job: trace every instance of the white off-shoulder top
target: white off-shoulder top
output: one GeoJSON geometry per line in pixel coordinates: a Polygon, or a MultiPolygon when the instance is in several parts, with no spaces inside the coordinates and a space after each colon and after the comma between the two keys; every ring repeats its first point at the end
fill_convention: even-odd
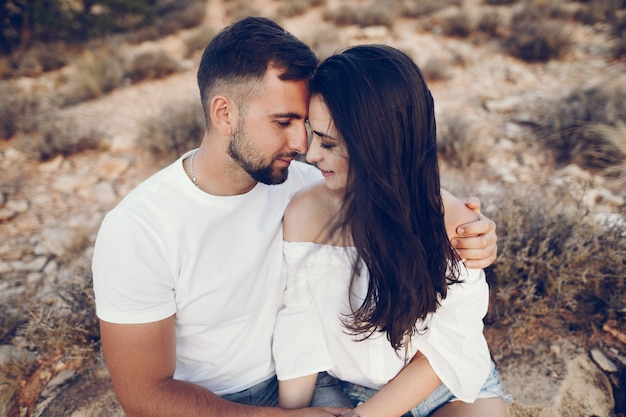
{"type": "MultiPolygon", "coordinates": [[[[491,371],[491,358],[483,331],[483,320],[488,308],[488,286],[482,269],[467,269],[461,265],[463,283],[450,285],[445,299],[440,300],[440,307],[423,322],[416,325],[421,330],[407,341],[406,348],[396,352],[391,346],[384,333],[376,333],[364,341],[348,333],[342,323],[342,318],[351,313],[348,294],[355,248],[324,245],[308,242],[283,242],[286,282],[283,308],[279,311],[274,334],[273,350],[278,380],[291,379],[325,370],[339,379],[371,388],[380,389],[401,370],[418,351],[426,357],[437,375],[456,397],[463,401],[473,402],[491,371]]],[[[355,309],[360,305],[367,291],[368,277],[367,269],[362,267],[352,286],[351,302],[355,309]]]]}

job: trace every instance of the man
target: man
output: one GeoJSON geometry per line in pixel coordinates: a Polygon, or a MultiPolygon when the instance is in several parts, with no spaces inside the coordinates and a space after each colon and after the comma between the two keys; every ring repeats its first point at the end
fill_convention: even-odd
{"type": "MultiPolygon", "coordinates": [[[[94,287],[104,353],[117,396],[127,416],[321,416],[338,415],[340,409],[283,410],[269,407],[277,404],[277,387],[271,353],[271,341],[276,313],[282,302],[282,243],[281,220],[288,201],[297,190],[321,177],[315,168],[293,160],[307,149],[305,122],[308,112],[308,81],[318,61],[308,47],[267,18],[247,18],[221,31],[205,49],[197,76],[207,127],[200,146],[142,183],[105,217],[97,238],[93,263],[94,287]]],[[[461,257],[475,260],[474,267],[485,267],[495,260],[495,224],[486,218],[464,226],[468,238],[457,241],[461,257]]]]}

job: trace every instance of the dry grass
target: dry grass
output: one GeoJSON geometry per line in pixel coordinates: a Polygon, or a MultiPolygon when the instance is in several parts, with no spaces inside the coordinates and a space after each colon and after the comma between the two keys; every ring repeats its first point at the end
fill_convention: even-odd
{"type": "Polygon", "coordinates": [[[376,26],[385,26],[392,29],[395,20],[398,16],[398,12],[395,7],[391,7],[385,3],[377,1],[371,1],[364,5],[342,5],[333,9],[328,9],[324,11],[323,16],[324,20],[332,22],[339,26],[343,26],[356,25],[361,27],[376,26]]]}
{"type": "Polygon", "coordinates": [[[317,7],[326,5],[326,0],[286,0],[281,2],[276,11],[274,18],[278,20],[282,19],[301,15],[305,13],[311,9],[317,7]]]}
{"type": "Polygon", "coordinates": [[[556,161],[562,164],[574,163],[584,168],[621,182],[626,183],[626,91],[623,87],[607,85],[606,86],[574,90],[568,95],[551,103],[549,110],[541,110],[537,132],[540,139],[552,152],[556,161]]]}
{"type": "Polygon", "coordinates": [[[441,28],[443,33],[448,36],[453,36],[457,37],[464,38],[468,37],[472,32],[474,28],[471,20],[468,14],[464,11],[460,11],[441,20],[441,28]]]}
{"type": "Polygon", "coordinates": [[[67,156],[88,149],[95,149],[103,146],[103,135],[89,124],[82,123],[69,116],[65,116],[60,112],[50,112],[47,118],[42,116],[38,123],[37,129],[34,133],[20,135],[15,142],[15,147],[26,154],[40,160],[48,160],[58,155],[62,155],[67,156]]]}
{"type": "Polygon", "coordinates": [[[20,415],[17,410],[31,409],[46,385],[55,375],[65,370],[74,370],[83,368],[100,358],[100,338],[90,274],[87,257],[83,255],[76,258],[70,272],[58,275],[59,281],[50,292],[34,297],[23,297],[19,300],[21,316],[25,319],[14,333],[13,343],[25,352],[0,365],[0,371],[17,391],[13,399],[12,410],[8,415],[20,415]]]}
{"type": "Polygon", "coordinates": [[[552,7],[553,2],[548,2],[537,5],[530,2],[525,4],[524,8],[518,10],[512,17],[510,28],[510,34],[503,42],[505,50],[512,55],[528,62],[545,62],[563,55],[571,48],[571,34],[565,27],[563,21],[553,19],[550,17],[558,17],[560,8],[552,7]]]}
{"type": "Polygon", "coordinates": [[[581,203],[584,188],[577,189],[573,183],[566,187],[554,187],[538,186],[527,188],[514,188],[498,196],[497,202],[487,204],[497,206],[491,217],[498,225],[499,260],[486,272],[496,298],[489,321],[505,326],[529,316],[549,316],[562,320],[559,325],[589,329],[597,319],[600,325],[610,312],[619,312],[626,308],[626,261],[623,256],[626,251],[626,224],[621,220],[607,218],[603,220],[581,203]]]}
{"type": "Polygon", "coordinates": [[[418,18],[438,11],[439,10],[452,6],[456,6],[460,7],[462,4],[462,0],[422,0],[420,1],[402,1],[396,6],[400,8],[400,14],[405,17],[414,18],[418,18]]]}
{"type": "Polygon", "coordinates": [[[205,120],[200,102],[193,97],[164,107],[160,115],[146,121],[143,127],[141,146],[160,156],[165,155],[171,158],[176,158],[186,151],[190,150],[199,146],[205,127],[205,120]]]}
{"type": "Polygon", "coordinates": [[[438,155],[450,165],[459,168],[467,168],[473,163],[485,161],[489,147],[475,142],[482,137],[477,134],[476,130],[471,122],[458,114],[448,120],[444,119],[438,121],[437,132],[437,141],[438,155]]]}

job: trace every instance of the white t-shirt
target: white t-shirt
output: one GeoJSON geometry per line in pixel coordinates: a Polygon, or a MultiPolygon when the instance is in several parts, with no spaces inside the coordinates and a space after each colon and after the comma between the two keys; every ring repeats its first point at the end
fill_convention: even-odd
{"type": "Polygon", "coordinates": [[[281,273],[282,263],[282,217],[286,206],[294,193],[304,186],[320,179],[319,170],[299,162],[292,162],[287,182],[270,186],[259,183],[249,193],[232,196],[212,196],[196,188],[185,173],[182,162],[187,154],[145,181],[123,199],[105,218],[98,233],[93,261],[93,277],[97,314],[102,320],[115,323],[150,323],[175,315],[177,361],[174,378],[198,384],[220,395],[241,391],[274,375],[271,343],[276,314],[282,302],[284,283],[281,273]]]}
{"type": "MultiPolygon", "coordinates": [[[[351,313],[348,296],[353,260],[356,256],[356,249],[302,242],[284,242],[284,257],[287,288],[284,295],[284,308],[279,312],[274,335],[274,351],[277,375],[280,380],[290,379],[325,370],[341,380],[380,390],[399,372],[418,351],[425,355],[437,375],[456,397],[467,402],[473,402],[491,371],[491,358],[483,331],[483,319],[488,309],[488,288],[483,271],[461,268],[463,283],[450,285],[445,299],[440,300],[440,307],[422,323],[418,323],[417,329],[425,329],[414,335],[406,345],[406,350],[394,351],[384,333],[375,333],[368,339],[359,341],[347,332],[340,319],[351,313]]],[[[364,264],[352,288],[352,304],[355,309],[361,305],[367,290],[369,276],[364,264]]]]}

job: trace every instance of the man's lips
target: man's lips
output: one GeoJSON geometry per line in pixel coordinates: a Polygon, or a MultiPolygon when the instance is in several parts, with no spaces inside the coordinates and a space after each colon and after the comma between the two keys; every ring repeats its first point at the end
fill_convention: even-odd
{"type": "Polygon", "coordinates": [[[282,158],[276,158],[276,160],[284,164],[284,165],[289,166],[290,164],[295,158],[288,157],[284,157],[282,158]]]}

